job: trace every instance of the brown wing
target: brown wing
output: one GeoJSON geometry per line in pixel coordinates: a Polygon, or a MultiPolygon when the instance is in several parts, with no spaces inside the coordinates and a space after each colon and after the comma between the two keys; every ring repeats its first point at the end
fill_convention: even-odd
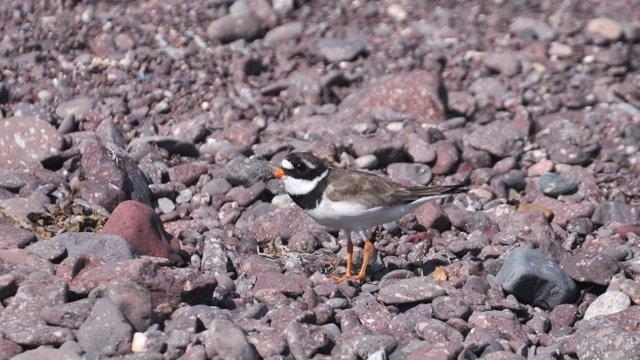
{"type": "Polygon", "coordinates": [[[439,195],[456,192],[462,186],[416,187],[404,187],[388,179],[370,173],[355,171],[336,169],[332,169],[329,176],[329,184],[325,191],[326,196],[333,201],[356,201],[366,204],[367,208],[382,206],[386,207],[400,204],[410,202],[422,197],[439,195]]]}

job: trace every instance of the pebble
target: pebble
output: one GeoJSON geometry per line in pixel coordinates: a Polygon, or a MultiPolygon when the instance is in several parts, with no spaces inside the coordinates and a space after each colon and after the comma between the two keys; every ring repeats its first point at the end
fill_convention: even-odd
{"type": "Polygon", "coordinates": [[[622,36],[623,30],[619,23],[612,19],[606,18],[596,18],[589,21],[586,27],[587,31],[598,34],[608,40],[612,41],[616,41],[622,36]]]}
{"type": "Polygon", "coordinates": [[[445,290],[434,282],[429,277],[423,276],[400,280],[394,282],[381,288],[377,295],[378,299],[386,304],[400,304],[420,302],[427,302],[445,294],[445,290]]]}
{"type": "Polygon", "coordinates": [[[578,191],[578,183],[575,182],[565,177],[552,173],[548,173],[548,172],[541,175],[538,181],[538,185],[545,195],[556,197],[562,195],[569,195],[574,193],[578,191]]]}
{"type": "Polygon", "coordinates": [[[259,36],[262,29],[262,20],[252,11],[247,11],[239,14],[232,14],[221,17],[215,20],[208,25],[206,31],[207,36],[212,40],[219,41],[223,43],[231,42],[239,39],[252,40],[259,36]]]}
{"type": "Polygon", "coordinates": [[[326,60],[330,62],[334,62],[349,61],[353,60],[365,50],[364,44],[347,41],[343,39],[333,38],[326,38],[318,41],[315,45],[319,54],[326,60]]]}
{"type": "Polygon", "coordinates": [[[525,248],[517,248],[508,253],[502,266],[496,277],[504,290],[516,296],[519,301],[546,309],[552,308],[560,304],[572,301],[576,293],[576,287],[574,283],[561,267],[551,259],[542,255],[537,251],[525,248]]]}
{"type": "Polygon", "coordinates": [[[600,316],[604,316],[617,313],[623,311],[629,307],[631,303],[629,297],[621,291],[607,291],[594,300],[587,309],[584,315],[584,320],[588,320],[600,316]]]}

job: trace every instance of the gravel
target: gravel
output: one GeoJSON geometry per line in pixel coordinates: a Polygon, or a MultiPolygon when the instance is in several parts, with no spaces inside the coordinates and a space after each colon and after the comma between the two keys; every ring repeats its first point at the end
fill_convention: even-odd
{"type": "MultiPolygon", "coordinates": [[[[565,3],[475,1],[432,8],[423,2],[250,0],[218,1],[42,2],[27,0],[0,4],[0,217],[0,359],[79,358],[118,357],[128,359],[278,358],[463,359],[626,359],[640,356],[640,265],[640,181],[638,44],[640,28],[629,1],[565,3]],[[373,172],[412,186],[468,184],[469,192],[423,204],[417,211],[383,227],[364,283],[331,280],[330,275],[344,272],[345,234],[320,226],[304,214],[271,176],[273,168],[290,150],[313,152],[336,167],[373,172]]],[[[362,263],[362,238],[354,237],[356,269],[362,263]]]]}

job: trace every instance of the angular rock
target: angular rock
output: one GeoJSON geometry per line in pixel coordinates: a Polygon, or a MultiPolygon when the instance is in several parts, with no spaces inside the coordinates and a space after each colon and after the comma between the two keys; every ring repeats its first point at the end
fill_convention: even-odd
{"type": "Polygon", "coordinates": [[[230,321],[220,318],[216,318],[210,325],[206,333],[204,343],[207,355],[210,358],[217,356],[224,360],[245,360],[258,359],[259,357],[253,345],[248,342],[245,332],[239,327],[230,321]]]}
{"type": "Polygon", "coordinates": [[[42,309],[41,315],[43,319],[48,325],[64,327],[74,329],[78,329],[88,316],[92,309],[94,303],[94,299],[81,299],[76,301],[42,309]]]}
{"type": "Polygon", "coordinates": [[[68,360],[81,360],[82,358],[80,355],[68,349],[64,349],[62,348],[58,349],[54,348],[41,346],[35,349],[27,351],[19,355],[11,358],[17,360],[38,360],[45,359],[68,360]]]}
{"type": "Polygon", "coordinates": [[[134,251],[140,255],[148,255],[169,258],[173,252],[178,250],[177,242],[165,231],[161,220],[151,207],[139,202],[131,200],[123,202],[116,207],[102,229],[102,234],[110,234],[117,235],[126,240],[134,251]]]}
{"type": "Polygon", "coordinates": [[[37,240],[35,234],[27,230],[21,229],[11,226],[0,223],[0,248],[4,249],[13,248],[23,248],[33,242],[37,240]]]}
{"type": "Polygon", "coordinates": [[[490,311],[475,311],[470,317],[468,322],[470,326],[496,330],[504,337],[508,339],[519,340],[523,340],[527,338],[520,324],[516,315],[512,312],[508,310],[498,311],[492,310],[490,311]]]}
{"type": "MultiPolygon", "coordinates": [[[[0,339],[0,359],[3,360],[15,359],[16,358],[20,359],[20,357],[15,357],[23,351],[22,347],[18,344],[12,341],[4,339],[0,339]]],[[[34,360],[40,359],[40,357],[30,358],[34,360]]]]}
{"type": "Polygon", "coordinates": [[[495,121],[487,125],[479,127],[470,134],[465,136],[464,140],[473,147],[479,150],[484,150],[497,157],[506,157],[516,153],[519,148],[522,136],[513,122],[501,121],[495,121]]]}
{"type": "Polygon", "coordinates": [[[547,309],[572,300],[576,293],[576,287],[573,281],[557,263],[534,250],[525,248],[518,248],[509,252],[506,257],[505,262],[496,277],[504,290],[514,295],[520,301],[547,309]]]}
{"type": "Polygon", "coordinates": [[[106,262],[115,262],[136,257],[132,249],[126,241],[119,236],[98,234],[85,232],[77,233],[64,233],[56,236],[45,241],[41,241],[27,247],[26,250],[39,255],[49,253],[51,248],[61,246],[65,249],[67,255],[71,256],[91,254],[106,262]]]}
{"type": "Polygon", "coordinates": [[[30,274],[21,284],[11,302],[0,314],[0,329],[8,339],[25,346],[32,347],[43,345],[60,345],[75,338],[72,332],[68,329],[46,325],[40,313],[43,308],[55,306],[63,304],[67,296],[67,287],[64,281],[46,273],[36,271],[30,274]]]}
{"type": "Polygon", "coordinates": [[[326,347],[329,343],[329,339],[324,331],[319,327],[315,325],[304,324],[293,320],[287,327],[284,332],[291,352],[295,360],[296,359],[308,359],[313,357],[317,353],[319,349],[326,347]]]}
{"type": "Polygon", "coordinates": [[[110,300],[113,304],[117,306],[123,315],[133,327],[135,331],[143,332],[151,325],[153,313],[153,306],[151,297],[148,291],[143,287],[129,280],[123,279],[116,279],[107,284],[102,292],[104,297],[110,300]]]}
{"type": "Polygon", "coordinates": [[[579,359],[630,359],[640,357],[640,336],[637,332],[627,331],[617,326],[606,326],[588,330],[576,335],[576,353],[579,359]]]}
{"type": "Polygon", "coordinates": [[[78,332],[78,342],[85,352],[95,352],[104,356],[121,355],[128,353],[130,351],[133,332],[132,328],[120,311],[117,306],[107,299],[98,299],[94,305],[90,315],[81,326],[78,332]]]}
{"type": "Polygon", "coordinates": [[[336,346],[331,354],[339,358],[347,358],[351,359],[356,358],[368,358],[379,350],[382,349],[384,353],[388,354],[396,348],[397,342],[392,336],[386,335],[364,335],[356,338],[344,341],[340,346],[336,346]]]}

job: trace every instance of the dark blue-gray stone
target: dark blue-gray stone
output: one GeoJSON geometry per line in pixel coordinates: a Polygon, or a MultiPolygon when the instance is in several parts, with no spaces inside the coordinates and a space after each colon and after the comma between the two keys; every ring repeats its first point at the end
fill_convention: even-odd
{"type": "Polygon", "coordinates": [[[553,196],[566,195],[572,194],[578,191],[578,184],[571,180],[562,176],[552,173],[544,173],[539,177],[538,185],[545,195],[553,196]]]}
{"type": "Polygon", "coordinates": [[[576,287],[573,281],[560,266],[551,259],[534,250],[526,248],[516,248],[506,255],[505,262],[496,277],[505,291],[512,294],[521,302],[548,309],[573,300],[576,293],[576,287]]]}

